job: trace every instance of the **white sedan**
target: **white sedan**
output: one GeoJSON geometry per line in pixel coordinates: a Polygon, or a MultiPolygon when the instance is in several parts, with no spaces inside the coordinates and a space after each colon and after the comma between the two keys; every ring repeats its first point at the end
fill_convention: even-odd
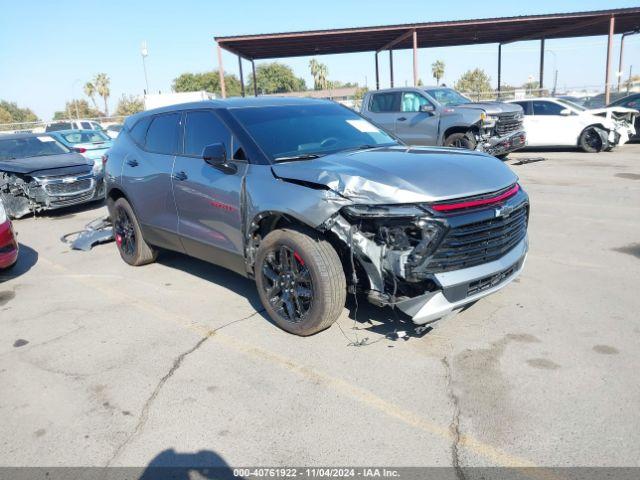
{"type": "Polygon", "coordinates": [[[538,98],[525,100],[510,100],[509,103],[519,104],[524,110],[524,126],[527,137],[527,147],[563,147],[576,146],[587,152],[597,152],[611,149],[617,145],[626,143],[635,132],[633,123],[638,111],[621,107],[613,107],[589,110],[577,104],[566,100],[555,98],[538,98]]]}

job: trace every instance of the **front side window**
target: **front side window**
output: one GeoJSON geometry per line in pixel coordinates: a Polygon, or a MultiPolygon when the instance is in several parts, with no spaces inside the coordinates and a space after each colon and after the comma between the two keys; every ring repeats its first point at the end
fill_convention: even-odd
{"type": "Polygon", "coordinates": [[[264,153],[274,161],[285,161],[293,158],[300,159],[351,149],[367,148],[397,144],[398,142],[385,132],[351,110],[336,104],[314,104],[310,105],[290,105],[255,108],[238,108],[228,110],[251,136],[264,153]]]}
{"type": "Polygon", "coordinates": [[[531,115],[532,113],[531,106],[531,102],[527,101],[516,101],[518,102],[513,102],[513,103],[522,107],[524,115],[531,115]]]}
{"type": "Polygon", "coordinates": [[[552,102],[542,101],[532,101],[534,115],[539,116],[543,116],[560,115],[560,112],[566,108],[565,106],[557,104],[552,102]]]}
{"type": "Polygon", "coordinates": [[[420,112],[423,105],[430,105],[431,103],[423,96],[417,93],[413,92],[404,92],[402,99],[402,105],[401,112],[420,112]]]}
{"type": "Polygon", "coordinates": [[[390,112],[396,112],[400,111],[401,92],[388,92],[386,93],[381,93],[373,94],[370,104],[370,111],[379,113],[390,112]]]}
{"type": "Polygon", "coordinates": [[[170,114],[160,115],[154,117],[147,132],[145,146],[146,150],[156,153],[165,154],[174,154],[178,152],[178,127],[180,116],[179,112],[170,114]]]}
{"type": "Polygon", "coordinates": [[[39,136],[19,138],[4,139],[0,139],[0,160],[7,160],[34,157],[56,155],[69,153],[69,149],[58,142],[52,137],[47,135],[39,135],[39,136]]]}
{"type": "Polygon", "coordinates": [[[216,114],[211,111],[195,111],[187,113],[186,117],[184,147],[184,155],[201,156],[205,147],[215,143],[223,143],[227,149],[230,147],[231,134],[225,125],[221,122],[216,114]]]}

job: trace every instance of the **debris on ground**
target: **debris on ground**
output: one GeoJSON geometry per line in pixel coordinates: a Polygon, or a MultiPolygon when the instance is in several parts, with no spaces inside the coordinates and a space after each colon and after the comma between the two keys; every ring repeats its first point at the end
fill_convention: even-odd
{"type": "Polygon", "coordinates": [[[61,240],[66,243],[74,250],[90,251],[96,245],[114,241],[113,227],[109,217],[100,217],[90,222],[86,225],[84,230],[69,233],[63,236],[61,240]]]}
{"type": "Polygon", "coordinates": [[[538,162],[547,160],[543,157],[522,157],[524,158],[519,158],[517,162],[516,162],[511,165],[524,165],[530,163],[538,162]]]}

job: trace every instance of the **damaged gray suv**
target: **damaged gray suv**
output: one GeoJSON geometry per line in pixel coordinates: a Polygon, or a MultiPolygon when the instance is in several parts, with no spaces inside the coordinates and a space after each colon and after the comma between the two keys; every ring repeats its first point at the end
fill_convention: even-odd
{"type": "Polygon", "coordinates": [[[108,156],[106,174],[108,203],[120,256],[132,266],[153,262],[161,248],[182,252],[255,279],[263,307],[276,324],[290,333],[307,336],[329,327],[344,309],[347,291],[366,294],[371,302],[400,309],[419,325],[429,324],[506,285],[520,273],[527,253],[528,198],[510,168],[488,154],[453,148],[410,148],[348,108],[329,101],[279,98],[217,100],[179,105],[148,111],[129,117],[108,156]]]}

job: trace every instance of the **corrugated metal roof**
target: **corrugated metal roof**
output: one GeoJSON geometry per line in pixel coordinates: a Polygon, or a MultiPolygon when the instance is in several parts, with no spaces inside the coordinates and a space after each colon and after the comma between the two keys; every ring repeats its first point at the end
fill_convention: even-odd
{"type": "MultiPolygon", "coordinates": [[[[505,43],[522,40],[576,37],[608,34],[609,17],[615,16],[615,33],[640,29],[640,7],[627,8],[595,11],[478,19],[336,29],[215,37],[220,47],[249,59],[261,59],[375,51],[408,32],[415,30],[419,48],[491,43],[505,43]]],[[[412,48],[412,37],[408,36],[392,48],[397,49],[412,48]]]]}

